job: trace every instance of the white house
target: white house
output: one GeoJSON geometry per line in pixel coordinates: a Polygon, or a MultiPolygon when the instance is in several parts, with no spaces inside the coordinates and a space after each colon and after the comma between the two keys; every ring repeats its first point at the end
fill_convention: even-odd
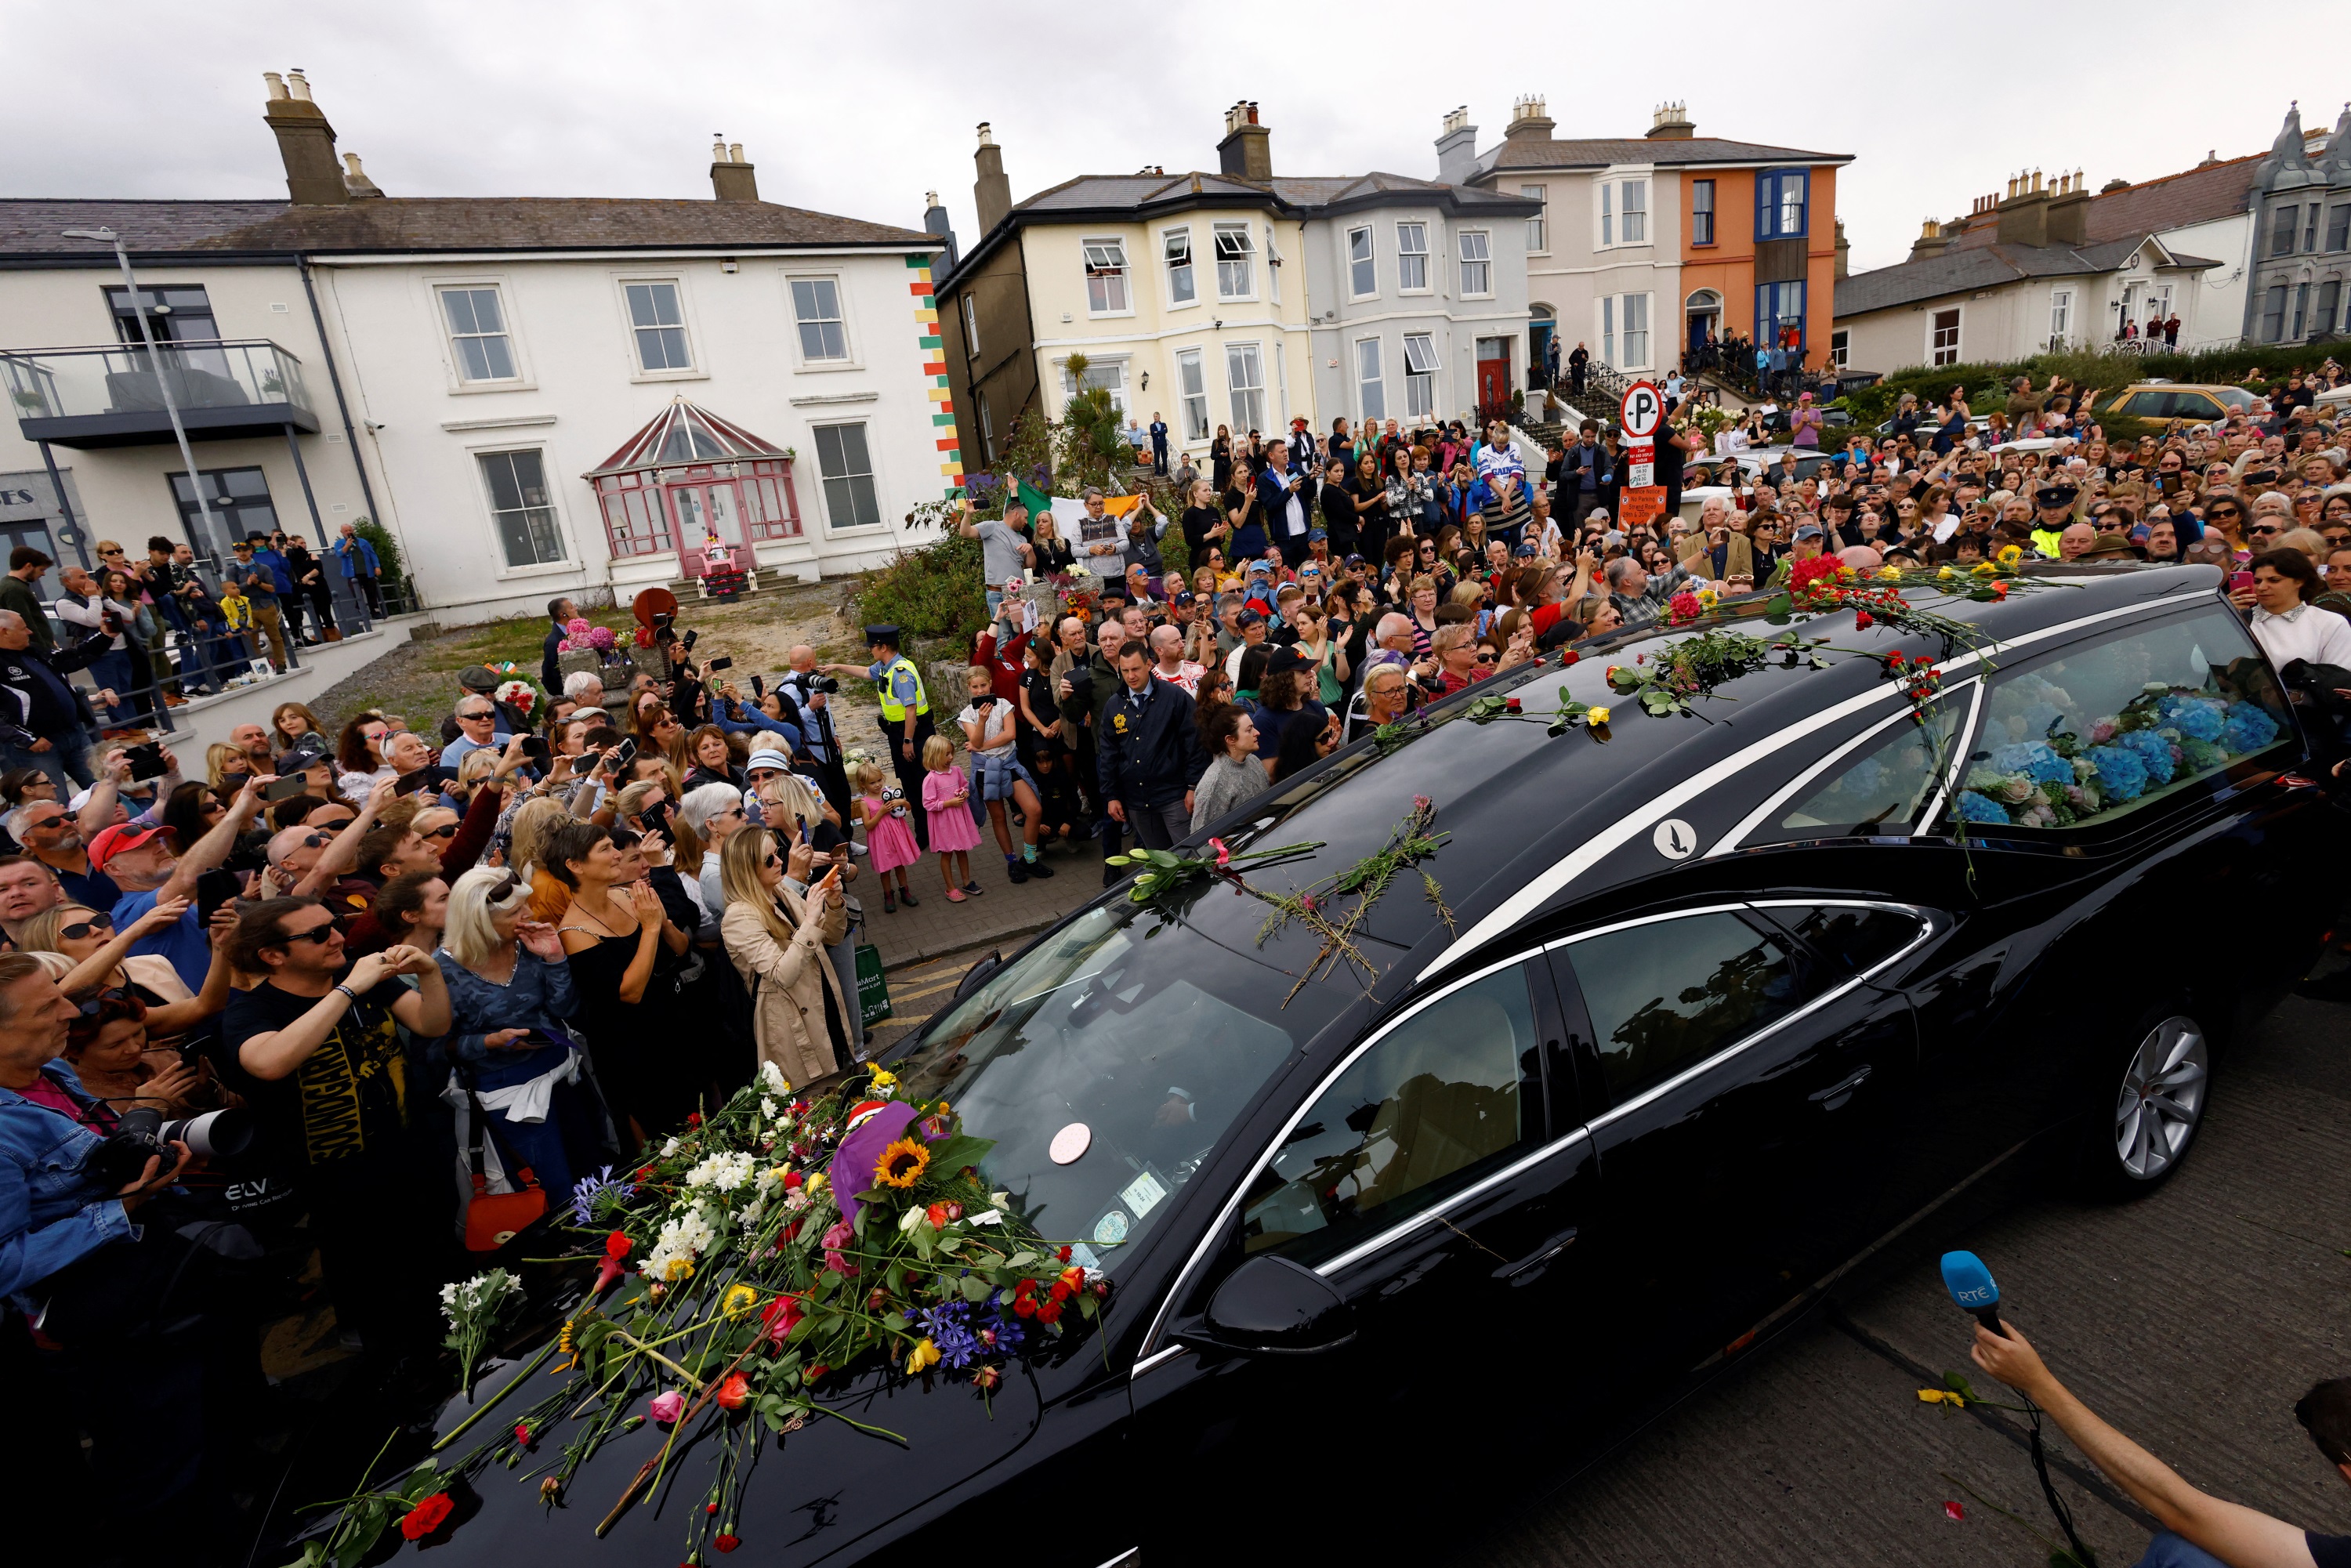
{"type": "Polygon", "coordinates": [[[207,488],[225,503],[211,532],[241,536],[258,521],[332,538],[337,524],[371,516],[402,545],[421,601],[456,622],[529,610],[559,594],[623,601],[696,569],[706,534],[746,549],[761,568],[809,578],[877,564],[897,549],[913,505],[954,494],[961,479],[928,287],[937,238],[927,233],[760,202],[741,147],[719,146],[711,167],[715,200],[386,197],[348,156],[299,75],[271,75],[266,117],[283,154],[291,200],[286,202],[0,203],[0,356],[19,414],[0,469],[47,474],[45,455],[71,457],[72,485],[94,532],[125,538],[183,533],[214,557],[228,540],[208,536],[189,491],[158,393],[163,378],[179,395],[207,488]],[[113,227],[125,237],[152,319],[203,348],[167,349],[160,377],[104,246],[61,236],[67,227],[113,227]],[[671,446],[640,449],[639,437],[657,423],[678,434],[671,446]],[[614,473],[612,461],[633,448],[649,463],[614,473]]]}

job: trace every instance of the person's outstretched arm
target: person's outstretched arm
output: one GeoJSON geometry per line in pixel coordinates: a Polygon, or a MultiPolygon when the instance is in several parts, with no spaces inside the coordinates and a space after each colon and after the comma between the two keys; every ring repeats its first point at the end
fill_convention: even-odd
{"type": "Polygon", "coordinates": [[[1971,1355],[1979,1367],[2035,1402],[2106,1476],[2126,1490],[2166,1528],[2236,1568],[2315,1568],[2303,1530],[2244,1506],[2216,1499],[2192,1487],[2167,1465],[2102,1420],[2060,1384],[2022,1334],[2002,1319],[2005,1339],[1979,1325],[1971,1355]]]}

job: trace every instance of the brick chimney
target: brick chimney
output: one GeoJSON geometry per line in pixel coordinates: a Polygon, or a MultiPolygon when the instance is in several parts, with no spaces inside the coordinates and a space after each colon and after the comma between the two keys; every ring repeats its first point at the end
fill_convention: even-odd
{"type": "Polygon", "coordinates": [[[345,167],[344,183],[352,200],[381,199],[385,194],[364,172],[360,156],[355,153],[344,153],[341,160],[345,167]]]}
{"type": "Polygon", "coordinates": [[[1653,114],[1653,125],[1646,134],[1647,140],[1689,140],[1695,138],[1695,128],[1687,114],[1686,102],[1676,101],[1659,105],[1653,114]]]}
{"type": "Polygon", "coordinates": [[[742,144],[726,143],[722,133],[716,133],[710,173],[716,200],[722,202],[757,203],[759,199],[757,190],[754,165],[744,157],[742,144]]]}
{"type": "Polygon", "coordinates": [[[1849,244],[1842,219],[1836,219],[1834,225],[1834,256],[1833,277],[1843,278],[1850,275],[1849,259],[1849,244]]]}
{"type": "Polygon", "coordinates": [[[348,204],[352,199],[336,153],[334,131],[322,111],[311,99],[310,89],[301,69],[297,67],[282,78],[277,72],[264,72],[268,96],[264,117],[277,140],[291,200],[298,204],[348,204]]]}
{"type": "Polygon", "coordinates": [[[1505,141],[1535,140],[1550,141],[1555,123],[1546,113],[1546,99],[1539,95],[1525,95],[1514,100],[1511,119],[1505,131],[1505,141]]]}
{"type": "Polygon", "coordinates": [[[2047,210],[2046,229],[2049,241],[2052,245],[2080,246],[2086,244],[2086,223],[2091,198],[2081,171],[2061,175],[2047,210]]]}
{"type": "Polygon", "coordinates": [[[2048,213],[2052,193],[2043,188],[2041,172],[2037,168],[2010,179],[2006,196],[1998,205],[1998,243],[2040,248],[2049,244],[2048,213]]]}
{"type": "Polygon", "coordinates": [[[958,263],[958,246],[948,214],[940,202],[938,192],[926,192],[923,225],[925,231],[939,237],[942,243],[943,258],[934,264],[934,276],[939,276],[952,270],[958,263]]]}
{"type": "Polygon", "coordinates": [[[1273,177],[1270,149],[1270,130],[1260,122],[1257,102],[1241,99],[1226,111],[1226,135],[1217,145],[1220,172],[1250,181],[1270,181],[1273,177]]]}
{"type": "Polygon", "coordinates": [[[1915,262],[1940,255],[1949,246],[1950,240],[1944,231],[1944,226],[1934,219],[1923,220],[1919,235],[1914,242],[1908,259],[1915,262]]]}
{"type": "Polygon", "coordinates": [[[1445,115],[1441,135],[1435,143],[1437,154],[1437,178],[1442,183],[1458,184],[1465,183],[1475,168],[1477,127],[1469,123],[1468,109],[1466,104],[1445,115]]]}
{"type": "Polygon", "coordinates": [[[975,156],[977,173],[974,189],[978,225],[983,237],[1006,218],[1011,206],[1008,178],[1004,170],[1001,151],[993,139],[989,122],[982,121],[977,126],[977,146],[975,156]]]}

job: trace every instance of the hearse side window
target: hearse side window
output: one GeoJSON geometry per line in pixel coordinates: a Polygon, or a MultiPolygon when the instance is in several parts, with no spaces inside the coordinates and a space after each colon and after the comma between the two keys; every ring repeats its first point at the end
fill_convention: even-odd
{"type": "Polygon", "coordinates": [[[1637,925],[1574,942],[1564,950],[1583,995],[1607,1088],[1616,1101],[1697,1064],[1784,1016],[1806,1000],[1798,964],[1787,944],[1766,937],[1733,913],[1713,912],[1637,925]]]}
{"type": "Polygon", "coordinates": [[[1743,842],[1750,845],[1839,837],[1865,837],[1903,831],[1916,820],[1948,763],[1948,748],[1958,716],[1965,713],[1965,696],[1954,693],[1924,725],[1903,719],[1876,745],[1840,759],[1775,821],[1751,832],[1743,842]]]}
{"type": "Polygon", "coordinates": [[[2120,632],[2031,666],[1992,676],[1985,698],[1985,721],[1972,746],[1952,811],[1964,822],[1989,828],[2074,829],[2104,823],[2181,794],[2292,742],[2293,733],[2283,695],[2245,630],[2231,613],[2218,609],[2120,632]]]}
{"type": "Polygon", "coordinates": [[[1871,968],[1915,939],[1922,933],[1922,922],[1916,915],[1864,905],[1768,906],[1758,911],[1806,943],[1823,961],[1851,974],[1871,968]]]}
{"type": "Polygon", "coordinates": [[[1311,1106],[1249,1189],[1243,1207],[1243,1247],[1246,1253],[1275,1250],[1310,1267],[1445,1198],[1515,1148],[1542,1136],[1538,1034],[1524,967],[1513,966],[1463,987],[1416,1013],[1371,1047],[1311,1106]]]}

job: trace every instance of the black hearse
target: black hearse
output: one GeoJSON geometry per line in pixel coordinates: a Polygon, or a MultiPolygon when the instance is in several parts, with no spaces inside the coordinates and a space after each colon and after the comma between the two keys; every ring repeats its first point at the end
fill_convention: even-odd
{"type": "MultiPolygon", "coordinates": [[[[2208,568],[2053,570],[2000,603],[1926,602],[1980,629],[1975,648],[1830,613],[1794,629],[1833,646],[1732,674],[1666,717],[1611,687],[1610,664],[1643,670],[1705,627],[1622,635],[1602,651],[1480,682],[1413,728],[1346,749],[1222,824],[1228,849],[1320,848],[1137,900],[1112,892],[967,986],[893,1063],[912,1090],[951,1099],[972,1133],[997,1139],[986,1176],[1115,1282],[1102,1328],[1016,1372],[987,1404],[969,1384],[873,1372],[837,1396],[840,1409],[906,1436],[906,1448],[820,1421],[762,1452],[736,1534],[760,1563],[858,1562],[890,1550],[1039,1563],[1259,1560],[1285,1531],[1396,1531],[1482,1505],[1533,1437],[1740,1347],[1839,1265],[1967,1176],[2043,1134],[2064,1140],[2086,1180],[2124,1195],[2159,1185],[2191,1150],[2219,1046],[2305,967],[2326,921],[2330,879],[2312,875],[2326,814],[2295,714],[2208,568]],[[1426,797],[1440,840],[1362,911],[1332,880],[1385,847],[1426,797]],[[1893,651],[1940,659],[1942,695],[1921,722],[1883,657],[1893,651]],[[1253,897],[1321,888],[1322,927],[1253,897]],[[2228,931],[2226,961],[2194,962],[2182,931],[2228,931]],[[1562,693],[1612,717],[1550,729],[1562,693]]],[[[590,1527],[659,1437],[648,1427],[599,1458],[559,1515],[493,1470],[447,1561],[671,1563],[705,1456],[599,1542],[590,1527]]],[[[1757,599],[1721,623],[1771,636],[1757,599]]]]}

